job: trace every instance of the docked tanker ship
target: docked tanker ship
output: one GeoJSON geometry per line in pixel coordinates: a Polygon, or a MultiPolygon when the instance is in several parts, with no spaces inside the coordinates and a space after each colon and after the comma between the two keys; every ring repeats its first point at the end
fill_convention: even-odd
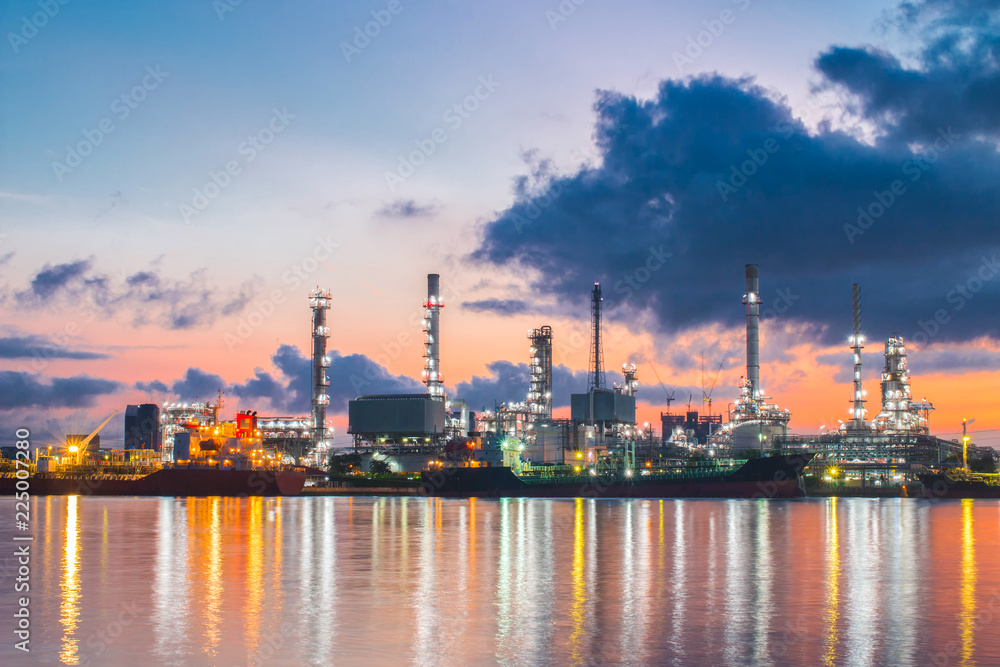
{"type": "Polygon", "coordinates": [[[422,473],[423,487],[427,495],[445,497],[554,497],[633,498],[797,498],[806,495],[801,479],[802,469],[812,460],[812,454],[757,457],[744,460],[711,460],[654,469],[648,468],[637,470],[625,463],[589,467],[585,466],[553,465],[534,466],[522,462],[515,452],[508,453],[505,447],[504,465],[444,468],[422,473]]]}
{"type": "Polygon", "coordinates": [[[9,466],[0,472],[0,495],[16,494],[18,479],[27,479],[29,492],[34,495],[173,496],[287,496],[300,494],[306,479],[305,468],[282,463],[264,450],[254,414],[240,412],[235,422],[218,422],[216,409],[211,411],[210,420],[191,420],[173,435],[173,463],[162,463],[159,454],[150,450],[115,451],[108,454],[81,451],[78,445],[71,446],[62,456],[39,456],[32,462],[17,462],[18,467],[9,466]]]}

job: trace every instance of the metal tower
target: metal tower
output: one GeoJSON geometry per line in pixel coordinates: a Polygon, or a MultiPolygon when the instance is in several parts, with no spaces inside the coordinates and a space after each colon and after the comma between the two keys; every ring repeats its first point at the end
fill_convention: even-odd
{"type": "Polygon", "coordinates": [[[431,396],[437,399],[444,400],[444,388],[440,366],[440,349],[439,326],[440,310],[444,305],[440,295],[440,281],[439,274],[428,274],[427,278],[428,284],[427,300],[424,304],[425,312],[423,323],[423,330],[425,334],[425,339],[423,380],[431,396]]]}
{"type": "Polygon", "coordinates": [[[330,361],[326,354],[327,350],[327,340],[331,332],[326,323],[326,314],[330,307],[331,297],[330,291],[317,288],[310,293],[310,304],[313,312],[312,323],[312,427],[311,429],[313,451],[320,451],[324,449],[326,436],[325,424],[326,410],[329,400],[327,389],[329,382],[327,371],[330,365],[330,361]]]}
{"type": "Polygon", "coordinates": [[[626,363],[622,365],[622,371],[624,378],[624,382],[622,386],[623,394],[634,397],[639,383],[637,377],[637,370],[634,364],[626,363]]]}
{"type": "Polygon", "coordinates": [[[865,402],[861,371],[862,365],[861,356],[864,340],[861,334],[861,290],[859,284],[853,283],[852,290],[853,326],[850,341],[854,356],[854,361],[852,422],[852,429],[861,430],[866,427],[864,406],[865,402]]]}
{"type": "Polygon", "coordinates": [[[551,419],[552,413],[552,330],[550,326],[544,326],[538,329],[534,329],[529,332],[530,350],[530,357],[529,390],[526,401],[529,412],[533,421],[545,421],[551,419]]]}
{"type": "Polygon", "coordinates": [[[588,389],[605,388],[605,380],[603,350],[601,338],[601,304],[602,300],[600,283],[595,283],[592,293],[592,343],[589,367],[588,389]]]}
{"type": "Polygon", "coordinates": [[[761,302],[759,291],[759,278],[758,265],[750,264],[745,266],[746,286],[746,292],[741,303],[746,304],[746,366],[746,377],[753,399],[760,398],[763,394],[760,384],[759,357],[759,310],[761,302]]]}

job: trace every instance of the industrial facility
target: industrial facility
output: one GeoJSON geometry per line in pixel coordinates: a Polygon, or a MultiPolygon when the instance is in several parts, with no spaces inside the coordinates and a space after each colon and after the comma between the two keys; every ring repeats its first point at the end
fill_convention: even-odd
{"type": "MultiPolygon", "coordinates": [[[[658,461],[691,458],[744,458],[758,454],[807,450],[816,454],[814,469],[839,469],[844,478],[857,477],[865,485],[870,477],[880,484],[910,474],[916,465],[964,462],[985,452],[964,442],[942,440],[930,435],[929,416],[934,404],[913,399],[906,347],[901,336],[892,333],[885,341],[879,413],[869,420],[862,364],[865,337],[862,329],[860,284],[852,285],[852,325],[848,343],[852,355],[853,379],[847,420],[815,436],[790,433],[791,413],[768,398],[761,374],[760,345],[761,298],[758,265],[747,264],[742,301],[746,318],[746,368],[738,384],[739,395],[724,414],[711,414],[711,393],[722,367],[721,363],[710,388],[702,388],[708,414],[690,409],[677,415],[669,412],[673,394],[667,394],[667,411],[661,413],[662,438],[654,438],[649,424],[637,424],[636,399],[639,383],[635,364],[621,364],[622,382],[608,386],[603,345],[604,314],[600,282],[590,290],[590,339],[586,391],[560,398],[553,396],[553,350],[558,341],[552,326],[544,325],[527,331],[527,390],[523,400],[501,403],[474,413],[462,397],[448,395],[442,370],[442,313],[445,306],[439,274],[427,274],[427,292],[422,304],[423,393],[361,395],[348,402],[348,431],[365,470],[373,459],[385,461],[396,472],[414,472],[433,466],[496,466],[512,458],[531,466],[564,465],[593,468],[609,461],[628,469],[658,461]],[[555,417],[555,404],[568,405],[568,417],[555,417]]],[[[311,415],[260,417],[253,411],[240,411],[233,422],[221,421],[222,390],[215,401],[149,403],[126,406],[123,452],[113,454],[123,460],[162,461],[212,460],[224,454],[230,465],[259,465],[266,461],[325,464],[332,453],[332,430],[327,421],[331,363],[328,351],[331,292],[317,287],[308,295],[311,312],[311,415]]],[[[98,433],[108,420],[89,435],[68,436],[65,453],[79,458],[97,449],[98,433]]]]}

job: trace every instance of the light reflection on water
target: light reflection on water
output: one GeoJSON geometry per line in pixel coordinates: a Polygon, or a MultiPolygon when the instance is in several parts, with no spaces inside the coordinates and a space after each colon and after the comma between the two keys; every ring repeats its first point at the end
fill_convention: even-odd
{"type": "MultiPolygon", "coordinates": [[[[997,501],[930,502],[919,500],[690,501],[569,499],[448,500],[415,498],[150,499],[34,498],[35,538],[32,565],[32,664],[120,665],[383,665],[717,664],[736,665],[838,664],[961,665],[1000,663],[1000,530],[997,501]],[[137,609],[135,621],[121,625],[123,605],[137,609]]],[[[0,664],[24,664],[8,644],[0,646],[0,664]]],[[[10,618],[15,602],[10,594],[0,596],[0,616],[10,618]]],[[[0,541],[10,542],[10,528],[0,525],[0,541]]]]}

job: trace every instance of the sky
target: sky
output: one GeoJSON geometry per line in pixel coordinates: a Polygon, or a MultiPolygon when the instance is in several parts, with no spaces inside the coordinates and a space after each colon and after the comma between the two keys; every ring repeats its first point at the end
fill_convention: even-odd
{"type": "Polygon", "coordinates": [[[308,413],[309,289],[331,288],[331,418],[337,446],[346,445],[346,402],[357,394],[418,390],[422,362],[418,320],[428,272],[443,276],[442,369],[450,396],[465,397],[474,409],[524,397],[529,328],[553,326],[557,407],[586,385],[590,288],[602,281],[606,314],[605,359],[611,371],[630,361],[640,369],[639,419],[656,422],[669,394],[677,406],[725,411],[743,374],[743,265],[759,264],[763,299],[762,382],[766,393],[793,413],[791,431],[808,434],[846,418],[850,393],[851,283],[863,285],[866,385],[870,414],[877,414],[882,345],[890,334],[902,335],[908,346],[914,396],[935,403],[931,430],[951,438],[969,417],[986,445],[1000,439],[995,393],[1000,366],[998,229],[1000,158],[1000,3],[980,1],[678,2],[584,0],[457,3],[419,0],[274,5],[226,0],[162,3],[6,2],[0,12],[0,366],[0,442],[25,424],[45,439],[91,429],[117,408],[101,439],[120,442],[125,404],[213,397],[222,387],[228,416],[240,408],[276,416],[308,413]]]}

